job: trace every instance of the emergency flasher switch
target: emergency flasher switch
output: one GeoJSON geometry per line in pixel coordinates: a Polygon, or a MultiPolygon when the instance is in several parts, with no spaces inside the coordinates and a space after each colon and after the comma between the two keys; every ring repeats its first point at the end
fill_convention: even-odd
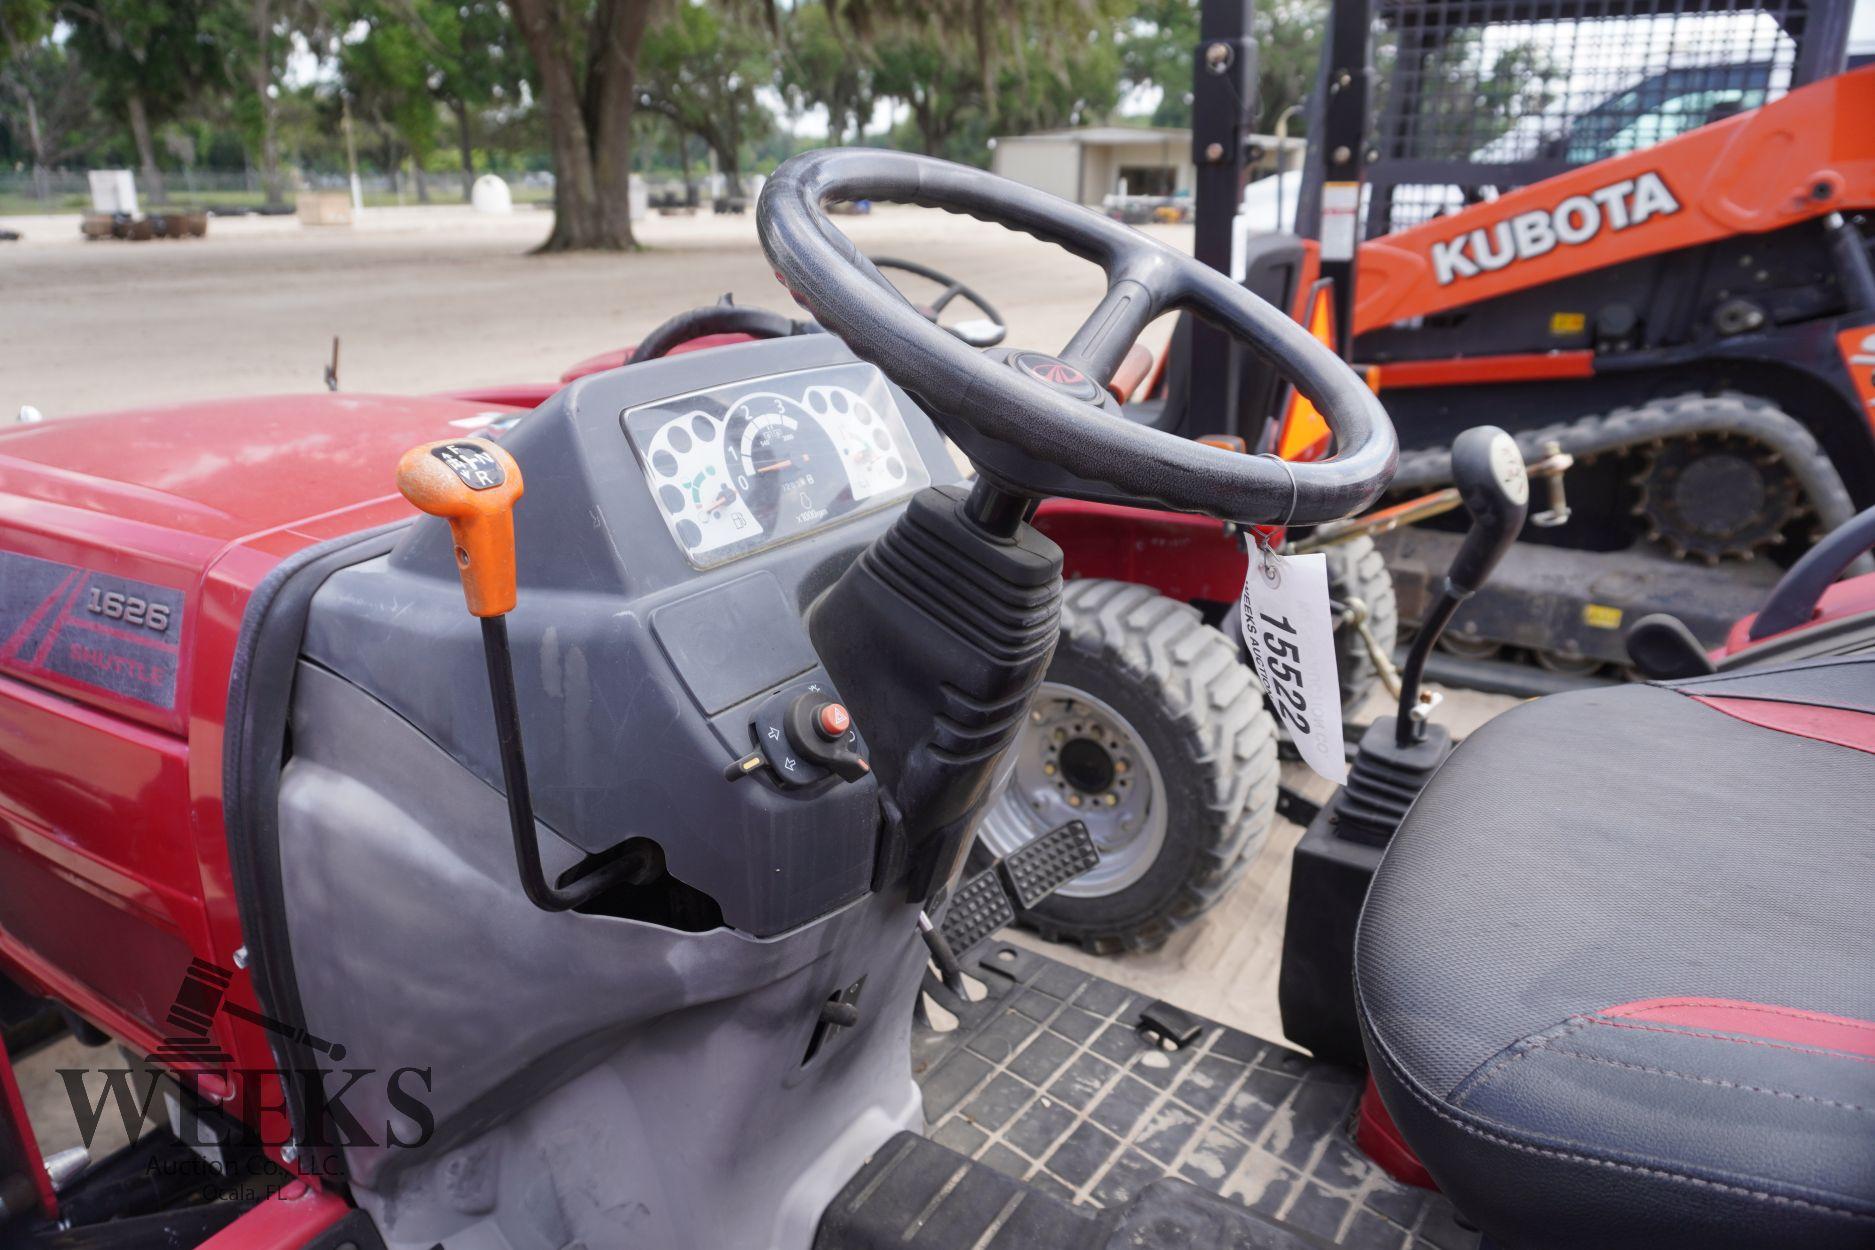
{"type": "Polygon", "coordinates": [[[820,705],[815,713],[815,726],[821,737],[830,742],[837,741],[848,733],[852,726],[850,714],[842,704],[831,702],[820,705]]]}
{"type": "Polygon", "coordinates": [[[844,705],[807,691],[790,703],[785,719],[786,732],[790,743],[804,760],[824,768],[847,781],[856,781],[870,773],[870,764],[858,751],[858,734],[851,717],[844,705]]]}

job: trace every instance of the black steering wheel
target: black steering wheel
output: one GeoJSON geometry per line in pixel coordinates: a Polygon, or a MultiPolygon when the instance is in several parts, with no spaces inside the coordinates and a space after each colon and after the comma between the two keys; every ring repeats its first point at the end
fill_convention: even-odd
{"type": "Polygon", "coordinates": [[[765,252],[792,294],[817,320],[919,401],[988,479],[1017,493],[1151,504],[1240,522],[1313,524],[1356,513],[1376,499],[1394,475],[1398,449],[1393,427],[1374,394],[1348,366],[1289,317],[1207,266],[1101,214],[980,170],[909,153],[831,148],[791,157],[767,182],[758,206],[758,230],[765,252]],[[974,350],[920,315],[828,218],[824,204],[860,199],[935,207],[965,214],[1049,241],[1103,268],[1109,287],[1096,308],[1057,357],[1036,351],[974,350]],[[1126,420],[1105,386],[1146,324],[1172,309],[1190,309],[1260,354],[1321,411],[1335,437],[1335,455],[1324,461],[1295,463],[1219,449],[1126,420]]]}
{"type": "Polygon", "coordinates": [[[1006,334],[1007,323],[1000,313],[978,292],[951,276],[924,264],[903,258],[876,256],[869,258],[875,269],[907,272],[943,288],[929,303],[914,305],[917,310],[951,334],[972,347],[990,347],[999,344],[1006,334]],[[941,318],[949,303],[960,297],[980,314],[978,318],[947,324],[941,318]]]}

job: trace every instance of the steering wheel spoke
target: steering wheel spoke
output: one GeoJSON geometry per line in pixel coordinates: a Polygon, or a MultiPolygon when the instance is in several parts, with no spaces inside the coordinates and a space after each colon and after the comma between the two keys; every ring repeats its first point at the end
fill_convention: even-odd
{"type": "Polygon", "coordinates": [[[1109,383],[1143,330],[1164,311],[1162,303],[1147,285],[1135,279],[1123,277],[1111,283],[1094,311],[1075,332],[1059,354],[1062,360],[1086,373],[1104,387],[1109,383]]]}

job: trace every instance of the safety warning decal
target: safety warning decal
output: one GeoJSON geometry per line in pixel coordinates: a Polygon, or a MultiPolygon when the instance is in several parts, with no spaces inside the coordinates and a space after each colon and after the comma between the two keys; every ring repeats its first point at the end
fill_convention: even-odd
{"type": "Polygon", "coordinates": [[[174,709],[183,617],[183,592],[19,554],[0,552],[0,668],[25,676],[53,674],[79,684],[163,710],[174,709]]]}

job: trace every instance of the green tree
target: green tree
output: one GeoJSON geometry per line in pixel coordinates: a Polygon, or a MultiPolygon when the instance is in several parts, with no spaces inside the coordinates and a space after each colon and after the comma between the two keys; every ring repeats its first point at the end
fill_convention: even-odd
{"type": "Polygon", "coordinates": [[[840,29],[824,4],[816,1],[795,7],[781,28],[780,84],[784,94],[797,108],[822,108],[828,116],[829,140],[837,146],[848,141],[861,144],[876,103],[875,69],[856,41],[840,29]]]}
{"type": "Polygon", "coordinates": [[[680,0],[673,12],[647,32],[640,56],[640,103],[671,121],[680,131],[697,136],[715,155],[729,195],[739,198],[744,144],[770,124],[770,116],[757,98],[756,89],[773,81],[775,70],[774,50],[765,31],[733,14],[724,15],[696,0],[680,0]]]}
{"type": "Polygon", "coordinates": [[[464,202],[470,198],[475,175],[476,117],[492,105],[520,100],[520,85],[526,74],[521,58],[507,45],[508,15],[499,0],[417,0],[414,6],[417,19],[432,38],[436,73],[432,81],[433,93],[454,115],[464,202]]]}
{"type": "Polygon", "coordinates": [[[15,53],[25,51],[37,44],[50,30],[52,14],[50,0],[0,0],[0,60],[11,60],[15,53]]]}
{"type": "Polygon", "coordinates": [[[852,25],[863,33],[874,72],[871,85],[876,96],[903,104],[909,115],[909,143],[926,152],[982,163],[986,156],[985,141],[992,132],[1054,127],[1098,120],[1118,104],[1117,75],[1120,64],[1116,34],[1127,0],[943,0],[910,13],[888,9],[872,14],[869,26],[852,25]]]}
{"type": "Polygon", "coordinates": [[[542,250],[635,248],[628,208],[633,116],[638,96],[637,67],[641,45],[657,0],[509,0],[512,17],[533,62],[535,96],[543,106],[555,177],[555,225],[542,250]]]}
{"type": "Polygon", "coordinates": [[[476,129],[479,116],[492,106],[520,101],[520,86],[526,75],[525,58],[509,45],[510,19],[502,0],[374,0],[388,19],[407,26],[426,65],[425,80],[430,95],[453,116],[463,201],[469,201],[475,176],[476,129]]]}
{"type": "Polygon", "coordinates": [[[100,106],[123,119],[131,133],[148,202],[161,204],[167,197],[156,153],[154,130],[205,96],[227,88],[226,59],[213,38],[214,8],[200,0],[60,0],[55,13],[72,28],[68,42],[98,86],[100,106]]]}
{"type": "Polygon", "coordinates": [[[358,115],[373,125],[389,150],[398,154],[385,161],[389,169],[400,168],[406,153],[414,164],[419,201],[428,201],[425,166],[439,139],[437,103],[431,93],[432,66],[418,28],[383,9],[363,6],[351,10],[352,28],[344,40],[338,57],[344,88],[358,115]]]}
{"type": "Polygon", "coordinates": [[[46,170],[99,146],[101,135],[95,100],[98,89],[64,46],[46,37],[37,41],[15,45],[0,63],[0,162],[25,161],[34,171],[36,192],[42,200],[48,196],[46,170]]]}
{"type": "Polygon", "coordinates": [[[280,87],[293,32],[317,30],[329,11],[319,0],[210,0],[202,6],[204,33],[222,50],[228,63],[226,77],[232,92],[230,111],[260,172],[263,190],[269,206],[280,206],[286,202],[278,119],[280,87]]]}
{"type": "MultiPolygon", "coordinates": [[[[1161,94],[1150,120],[1158,126],[1190,126],[1193,57],[1199,40],[1199,0],[1146,0],[1122,29],[1120,44],[1123,77],[1129,88],[1157,88],[1161,94]]],[[[1255,126],[1267,133],[1286,109],[1303,102],[1314,85],[1328,13],[1327,0],[1260,0],[1253,11],[1253,31],[1258,41],[1258,90],[1255,126]]]]}
{"type": "Polygon", "coordinates": [[[985,95],[977,61],[971,48],[935,37],[934,31],[912,30],[892,35],[878,42],[872,52],[876,66],[875,85],[879,96],[899,101],[907,108],[919,150],[930,156],[945,152],[952,138],[963,128],[971,111],[985,108],[985,95]]]}

